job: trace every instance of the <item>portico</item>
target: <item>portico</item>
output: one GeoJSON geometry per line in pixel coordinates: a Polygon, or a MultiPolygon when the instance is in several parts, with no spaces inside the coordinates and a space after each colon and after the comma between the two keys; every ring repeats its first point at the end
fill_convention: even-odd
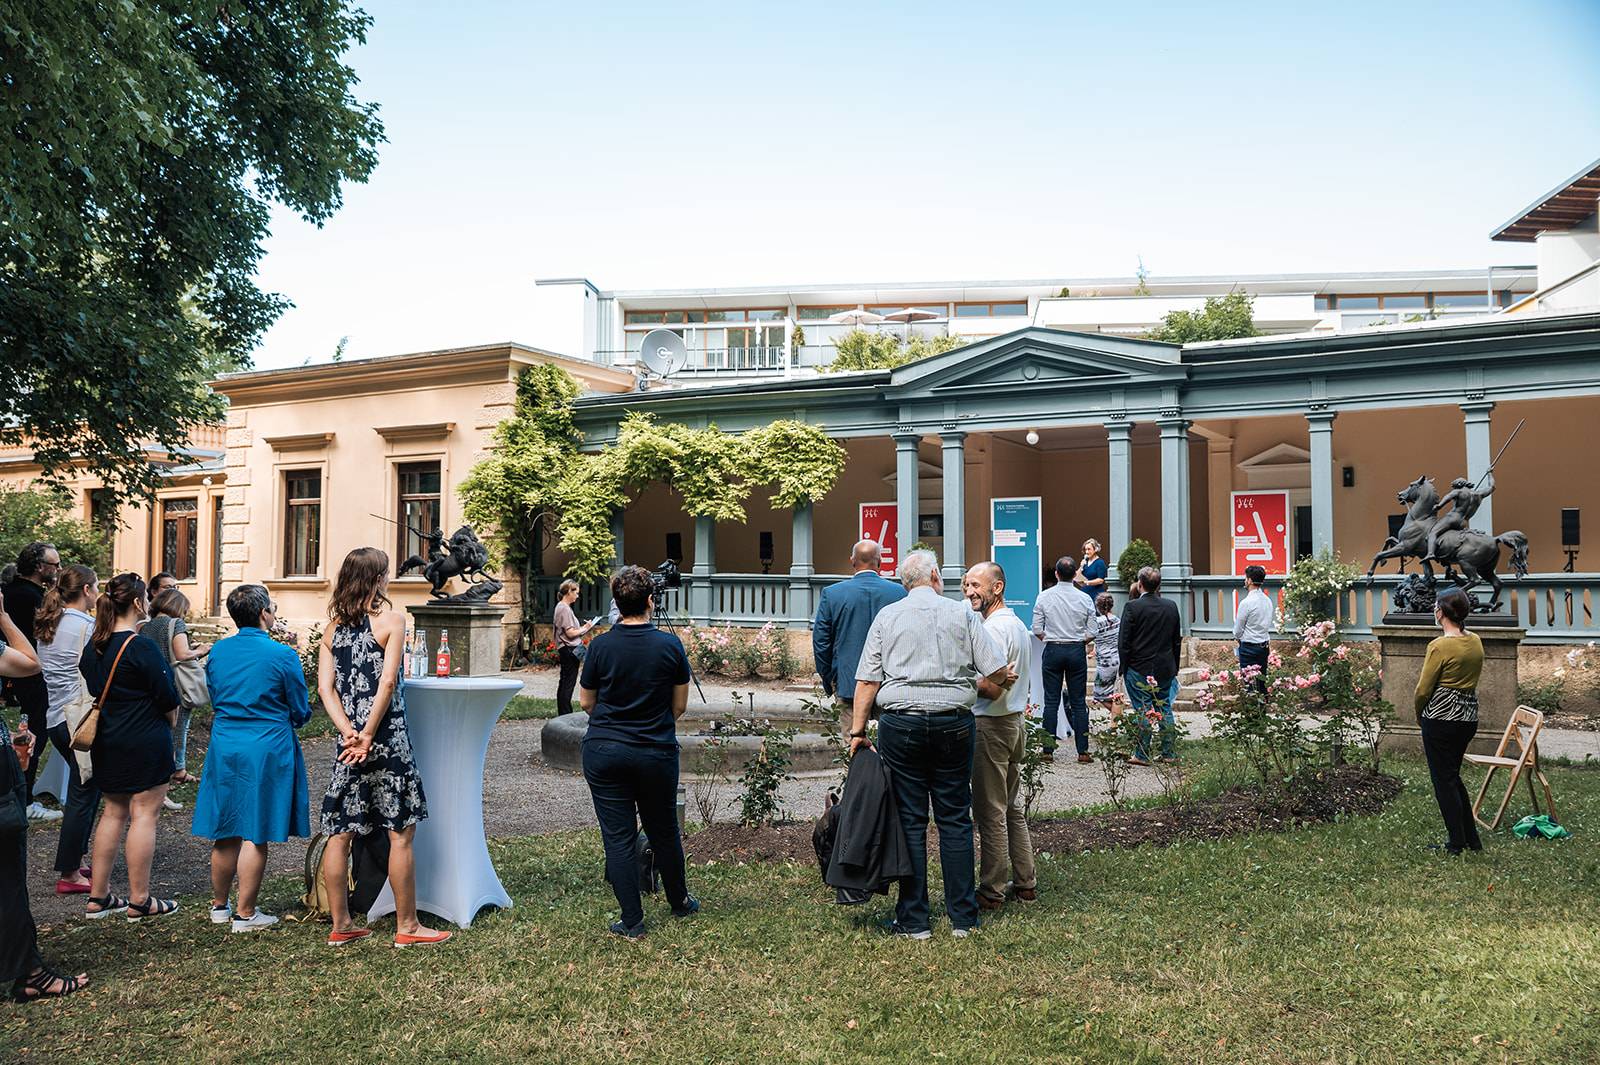
{"type": "MultiPolygon", "coordinates": [[[[1600,508],[1600,485],[1594,477],[1560,476],[1556,454],[1600,448],[1600,314],[1393,327],[1346,335],[1258,339],[1178,347],[1153,342],[1030,327],[892,370],[583,398],[576,407],[587,448],[607,446],[625,410],[648,410],[663,419],[739,432],[785,417],[823,426],[850,454],[841,482],[822,502],[779,513],[753,497],[744,526],[688,518],[665,488],[642,491],[619,521],[629,561],[653,565],[677,547],[690,581],[681,611],[693,621],[808,625],[816,591],[841,571],[862,503],[895,503],[901,554],[921,539],[937,550],[948,582],[989,551],[989,501],[1015,495],[1041,498],[1044,563],[1096,536],[1113,564],[1131,538],[1148,539],[1159,553],[1165,586],[1178,600],[1193,632],[1209,634],[1231,623],[1231,493],[1264,483],[1290,492],[1296,544],[1315,552],[1328,547],[1363,565],[1383,541],[1396,490],[1416,476],[1480,476],[1519,417],[1531,423],[1496,470],[1498,509],[1482,508],[1475,525],[1524,529],[1535,547],[1518,609],[1578,596],[1575,622],[1538,610],[1531,637],[1565,638],[1593,629],[1588,605],[1600,581],[1586,574],[1560,574],[1560,508],[1600,508]]],[[[1346,606],[1358,628],[1381,609],[1388,577],[1346,606]]]]}

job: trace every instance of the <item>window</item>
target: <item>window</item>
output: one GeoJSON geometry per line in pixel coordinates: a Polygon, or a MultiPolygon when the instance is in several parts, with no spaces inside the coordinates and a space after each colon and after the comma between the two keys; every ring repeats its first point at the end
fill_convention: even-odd
{"type": "Polygon", "coordinates": [[[1327,295],[1319,295],[1314,297],[1314,309],[1318,311],[1327,311],[1333,309],[1334,305],[1334,297],[1327,295]]]}
{"type": "Polygon", "coordinates": [[[1425,309],[1427,305],[1427,298],[1423,295],[1388,295],[1383,298],[1384,309],[1425,309]]]}
{"type": "Polygon", "coordinates": [[[625,317],[626,324],[642,324],[661,323],[665,320],[663,311],[627,311],[625,317]]]}
{"type": "Polygon", "coordinates": [[[286,506],[285,527],[284,576],[311,576],[317,574],[320,560],[320,525],[322,494],[322,476],[320,470],[298,470],[284,472],[286,506]]]}
{"type": "Polygon", "coordinates": [[[89,490],[89,512],[90,524],[104,536],[109,547],[114,550],[118,521],[117,509],[111,490],[103,488],[89,490]]]}
{"type": "Polygon", "coordinates": [[[414,555],[426,558],[426,543],[419,534],[429,534],[441,528],[440,495],[441,480],[440,462],[420,462],[400,465],[398,469],[398,534],[397,559],[402,561],[414,555]]]}
{"type": "Polygon", "coordinates": [[[198,511],[198,501],[193,498],[181,499],[167,499],[162,502],[162,568],[181,581],[194,579],[196,574],[198,511]]]}
{"type": "Polygon", "coordinates": [[[1339,296],[1337,305],[1340,310],[1379,310],[1379,296],[1339,296]]]}
{"type": "Polygon", "coordinates": [[[984,317],[1025,316],[1027,312],[1027,301],[1010,301],[995,303],[960,303],[955,306],[956,317],[984,317]]]}
{"type": "Polygon", "coordinates": [[[905,309],[909,306],[912,309],[925,311],[942,318],[947,316],[949,312],[949,305],[941,303],[942,304],[903,304],[870,306],[866,308],[870,312],[882,315],[888,314],[905,309]]]}
{"type": "Polygon", "coordinates": [[[1473,293],[1435,293],[1433,299],[1435,308],[1459,308],[1464,307],[1483,308],[1488,306],[1488,294],[1481,291],[1473,293]]]}
{"type": "Polygon", "coordinates": [[[837,305],[835,306],[802,306],[797,308],[796,318],[803,321],[825,320],[837,313],[857,309],[852,305],[837,305]]]}

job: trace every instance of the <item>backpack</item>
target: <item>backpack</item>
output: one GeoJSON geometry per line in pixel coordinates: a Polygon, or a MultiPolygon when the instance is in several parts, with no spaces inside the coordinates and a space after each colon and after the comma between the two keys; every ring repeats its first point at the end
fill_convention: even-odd
{"type": "Polygon", "coordinates": [[[301,902],[306,911],[305,920],[331,921],[331,916],[321,868],[329,836],[322,833],[315,833],[308,843],[304,865],[304,892],[301,902]]]}

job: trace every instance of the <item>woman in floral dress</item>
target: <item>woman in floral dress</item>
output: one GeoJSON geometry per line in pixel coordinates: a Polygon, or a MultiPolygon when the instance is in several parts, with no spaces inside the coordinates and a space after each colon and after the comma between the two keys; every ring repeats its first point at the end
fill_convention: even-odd
{"type": "Polygon", "coordinates": [[[367,937],[372,929],[354,927],[348,908],[348,881],[352,834],[386,830],[390,843],[388,872],[395,905],[397,947],[443,943],[451,934],[422,927],[417,918],[413,840],[416,824],[427,817],[427,805],[406,726],[401,667],[406,622],[386,596],[389,565],[388,554],[374,547],[354,550],[344,559],[329,609],[332,627],[319,648],[319,695],[339,734],[338,752],[321,810],[320,829],[329,837],[321,869],[333,924],[328,943],[338,947],[367,937]]]}

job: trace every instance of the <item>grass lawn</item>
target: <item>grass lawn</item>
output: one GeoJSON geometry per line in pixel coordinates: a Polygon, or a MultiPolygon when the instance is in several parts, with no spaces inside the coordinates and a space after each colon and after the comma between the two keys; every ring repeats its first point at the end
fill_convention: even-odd
{"type": "MultiPolygon", "coordinates": [[[[384,937],[335,952],[322,944],[321,925],[233,937],[207,923],[200,898],[163,923],[75,922],[43,937],[47,957],[93,971],[97,987],[64,1003],[0,1008],[0,1061],[613,1061],[1506,1062],[1576,1063],[1600,1060],[1600,1033],[1589,1014],[1600,993],[1600,836],[1600,770],[1560,767],[1550,772],[1564,818],[1577,835],[1565,843],[1518,842],[1499,832],[1483,854],[1452,860],[1422,847],[1442,832],[1420,762],[1391,761],[1410,784],[1386,813],[1294,832],[1042,860],[1040,902],[988,921],[978,936],[958,942],[941,921],[931,942],[894,941],[875,929],[888,903],[850,910],[828,905],[811,866],[715,867],[690,871],[706,911],[686,921],[671,920],[661,899],[647,901],[650,935],[634,944],[601,934],[615,907],[602,878],[596,832],[496,841],[490,847],[517,908],[487,915],[443,949],[393,951],[384,937]]],[[[289,913],[300,886],[284,880],[269,885],[267,909],[289,913]]]]}

